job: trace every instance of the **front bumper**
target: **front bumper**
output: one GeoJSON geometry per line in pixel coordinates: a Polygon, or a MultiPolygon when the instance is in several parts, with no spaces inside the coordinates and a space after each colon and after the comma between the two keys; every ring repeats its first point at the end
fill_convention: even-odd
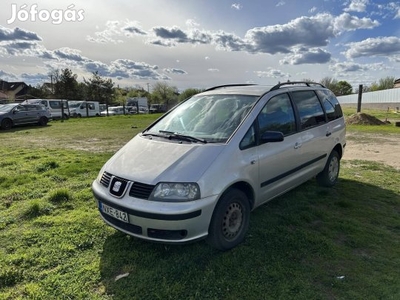
{"type": "Polygon", "coordinates": [[[194,201],[184,202],[162,202],[145,200],[136,198],[126,195],[122,198],[117,198],[111,195],[107,189],[95,180],[92,185],[92,190],[101,216],[106,223],[118,230],[125,233],[142,239],[166,243],[186,243],[206,237],[214,208],[217,201],[217,196],[208,197],[194,201]],[[128,214],[128,222],[121,221],[103,212],[101,208],[102,203],[106,205],[128,214]]]}

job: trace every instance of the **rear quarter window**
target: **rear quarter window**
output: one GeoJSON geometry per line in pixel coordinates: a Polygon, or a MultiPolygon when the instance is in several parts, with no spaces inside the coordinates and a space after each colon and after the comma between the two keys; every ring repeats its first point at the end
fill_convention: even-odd
{"type": "Polygon", "coordinates": [[[336,97],[331,91],[327,90],[316,90],[317,94],[321,100],[322,102],[327,115],[328,120],[331,121],[342,117],[343,113],[340,105],[336,97]]]}

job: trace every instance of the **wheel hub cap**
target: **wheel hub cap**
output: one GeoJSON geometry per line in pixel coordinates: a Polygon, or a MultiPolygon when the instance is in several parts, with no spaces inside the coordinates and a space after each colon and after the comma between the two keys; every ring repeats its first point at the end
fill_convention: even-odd
{"type": "Polygon", "coordinates": [[[222,227],[223,225],[223,234],[226,238],[230,239],[235,237],[241,228],[243,215],[241,206],[237,203],[233,203],[229,205],[227,209],[224,217],[222,227]]]}

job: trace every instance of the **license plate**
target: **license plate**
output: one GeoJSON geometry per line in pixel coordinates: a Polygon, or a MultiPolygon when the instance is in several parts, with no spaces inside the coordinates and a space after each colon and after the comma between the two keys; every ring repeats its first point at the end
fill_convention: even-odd
{"type": "Polygon", "coordinates": [[[100,206],[102,212],[115,218],[119,220],[124,222],[129,223],[128,216],[128,214],[127,213],[114,208],[107,205],[103,203],[102,202],[100,206]]]}

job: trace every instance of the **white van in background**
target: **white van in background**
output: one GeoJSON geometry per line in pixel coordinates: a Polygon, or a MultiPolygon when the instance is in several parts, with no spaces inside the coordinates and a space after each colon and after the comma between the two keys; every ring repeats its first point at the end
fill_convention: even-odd
{"type": "Polygon", "coordinates": [[[100,106],[98,101],[69,101],[69,105],[70,115],[72,117],[84,117],[99,116],[101,115],[100,106]]]}
{"type": "Polygon", "coordinates": [[[64,114],[64,119],[68,119],[70,115],[68,104],[67,100],[57,99],[28,99],[21,103],[26,104],[41,104],[45,106],[50,112],[53,119],[60,119],[64,114]]]}

